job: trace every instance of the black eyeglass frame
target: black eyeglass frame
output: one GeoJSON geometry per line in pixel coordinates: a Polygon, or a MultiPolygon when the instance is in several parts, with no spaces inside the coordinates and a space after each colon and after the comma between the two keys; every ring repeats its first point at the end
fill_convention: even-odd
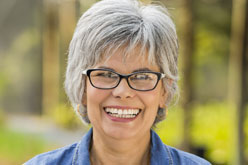
{"type": "Polygon", "coordinates": [[[91,85],[96,88],[99,89],[107,90],[116,88],[120,83],[123,78],[126,79],[128,86],[132,89],[138,91],[150,91],[155,89],[159,81],[160,80],[166,77],[166,75],[162,73],[158,72],[150,71],[140,71],[134,72],[130,74],[121,74],[109,69],[104,69],[104,68],[102,69],[87,69],[83,71],[82,70],[82,74],[88,76],[90,81],[91,85]],[[119,81],[114,87],[108,88],[101,88],[96,86],[92,83],[90,75],[92,71],[97,71],[95,70],[109,71],[114,73],[118,75],[119,77],[119,81]],[[153,88],[151,89],[144,90],[138,89],[133,88],[130,84],[128,78],[133,75],[138,73],[152,73],[157,75],[157,81],[153,88]]]}

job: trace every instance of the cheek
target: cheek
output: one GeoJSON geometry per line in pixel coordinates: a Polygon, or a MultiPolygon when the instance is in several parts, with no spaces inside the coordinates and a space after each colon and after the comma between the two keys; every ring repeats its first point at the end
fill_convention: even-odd
{"type": "Polygon", "coordinates": [[[101,117],[101,112],[100,108],[101,106],[101,102],[103,99],[103,93],[102,95],[100,91],[99,93],[99,90],[91,86],[91,84],[87,83],[87,88],[86,92],[87,96],[87,111],[88,117],[92,125],[100,125],[98,124],[97,124],[101,117]]]}
{"type": "Polygon", "coordinates": [[[100,114],[101,110],[101,106],[104,101],[105,100],[106,100],[109,95],[110,92],[107,90],[102,90],[92,87],[90,83],[88,81],[87,83],[87,88],[86,92],[87,96],[87,109],[89,117],[90,118],[92,118],[92,116],[97,116],[95,115],[100,114]]]}
{"type": "Polygon", "coordinates": [[[104,90],[101,90],[93,87],[89,84],[88,86],[87,84],[87,108],[90,108],[95,105],[95,106],[99,106],[102,101],[106,98],[107,94],[108,93],[104,90]]]}
{"type": "Polygon", "coordinates": [[[151,91],[143,93],[141,97],[139,98],[142,98],[142,102],[146,105],[147,108],[152,109],[156,111],[158,109],[160,101],[160,93],[158,91],[154,90],[152,91],[151,91]]]}

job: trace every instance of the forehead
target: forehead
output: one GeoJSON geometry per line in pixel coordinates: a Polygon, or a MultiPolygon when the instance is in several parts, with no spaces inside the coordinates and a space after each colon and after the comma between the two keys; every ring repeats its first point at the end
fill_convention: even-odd
{"type": "Polygon", "coordinates": [[[131,72],[134,70],[140,69],[143,68],[147,68],[153,71],[158,71],[160,70],[158,65],[155,63],[151,61],[149,61],[149,57],[148,52],[147,50],[141,51],[143,50],[139,48],[141,47],[135,47],[134,49],[128,50],[122,48],[112,52],[103,54],[103,55],[100,61],[97,63],[96,67],[101,67],[99,66],[108,67],[112,67],[110,68],[117,70],[115,71],[127,72],[131,72]]]}

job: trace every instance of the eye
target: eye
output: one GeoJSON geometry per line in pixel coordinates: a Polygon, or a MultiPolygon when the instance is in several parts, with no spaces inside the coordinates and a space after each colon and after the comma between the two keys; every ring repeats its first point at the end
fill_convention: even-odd
{"type": "Polygon", "coordinates": [[[93,72],[95,73],[91,76],[106,78],[110,78],[114,79],[118,78],[118,75],[112,72],[108,71],[96,71],[98,72],[93,72]]]}
{"type": "Polygon", "coordinates": [[[132,81],[139,80],[153,80],[154,75],[153,77],[151,73],[137,73],[139,74],[135,74],[130,78],[132,81]]]}

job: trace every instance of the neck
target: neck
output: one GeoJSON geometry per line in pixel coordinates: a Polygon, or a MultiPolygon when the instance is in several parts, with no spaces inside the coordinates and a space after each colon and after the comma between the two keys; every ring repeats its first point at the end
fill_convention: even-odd
{"type": "Polygon", "coordinates": [[[93,129],[93,136],[92,143],[90,151],[90,156],[91,164],[95,165],[102,164],[116,164],[120,165],[125,164],[140,164],[144,165],[149,164],[150,158],[149,160],[150,154],[150,132],[138,138],[122,139],[116,139],[109,137],[103,136],[99,134],[93,129]]]}

